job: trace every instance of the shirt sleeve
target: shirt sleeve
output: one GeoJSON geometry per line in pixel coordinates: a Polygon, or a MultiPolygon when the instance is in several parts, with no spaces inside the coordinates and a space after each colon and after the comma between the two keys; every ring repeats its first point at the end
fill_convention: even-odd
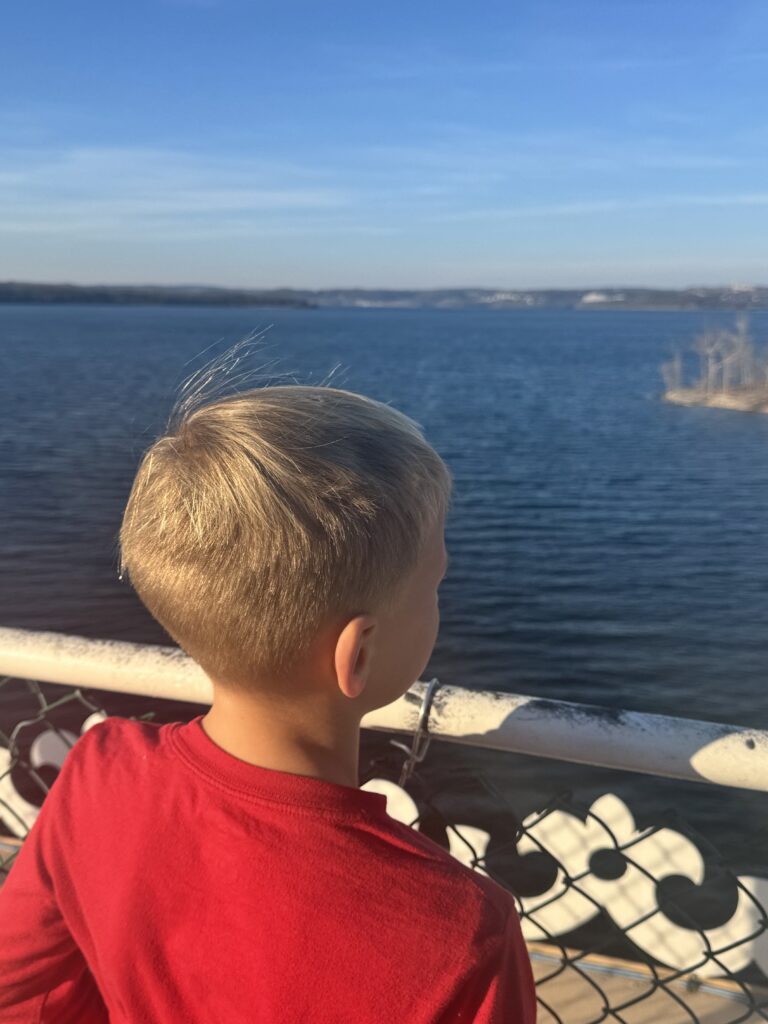
{"type": "Polygon", "coordinates": [[[447,1014],[440,1019],[440,1024],[536,1024],[536,996],[530,961],[521,930],[517,910],[511,905],[506,927],[489,945],[486,953],[469,976],[447,1014]]]}
{"type": "Polygon", "coordinates": [[[108,1024],[108,1014],[94,979],[58,905],[52,868],[57,862],[57,820],[66,814],[68,777],[71,773],[75,745],[69,753],[11,867],[5,883],[0,888],[0,1024],[108,1024]]]}

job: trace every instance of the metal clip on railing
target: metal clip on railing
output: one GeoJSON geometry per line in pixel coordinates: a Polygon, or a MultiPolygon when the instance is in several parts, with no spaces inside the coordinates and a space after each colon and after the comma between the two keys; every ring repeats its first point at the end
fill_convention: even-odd
{"type": "Polygon", "coordinates": [[[423,697],[417,726],[413,736],[413,742],[410,748],[404,743],[394,740],[390,740],[391,745],[403,750],[408,756],[402,767],[398,785],[402,788],[412,773],[415,764],[421,762],[426,755],[431,739],[428,729],[429,716],[434,695],[440,683],[436,676],[428,684],[423,697]]]}

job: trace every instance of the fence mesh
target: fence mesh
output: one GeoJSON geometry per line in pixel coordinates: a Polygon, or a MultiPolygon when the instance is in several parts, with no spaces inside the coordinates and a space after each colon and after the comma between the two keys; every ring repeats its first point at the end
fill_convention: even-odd
{"type": "MultiPolygon", "coordinates": [[[[408,745],[390,739],[379,754],[362,763],[362,788],[386,793],[388,813],[445,846],[460,861],[511,891],[515,896],[536,979],[540,1024],[597,1024],[603,1020],[632,1024],[728,1024],[768,1020],[768,866],[757,874],[738,875],[709,841],[672,808],[650,827],[640,828],[622,797],[608,791],[589,801],[569,790],[543,796],[534,811],[516,806],[514,793],[503,791],[483,772],[475,780],[508,824],[502,832],[449,820],[443,799],[452,784],[443,780],[443,792],[425,775],[420,759],[408,761],[408,745]]],[[[5,878],[68,751],[84,729],[111,714],[157,722],[159,705],[170,722],[201,713],[198,707],[0,677],[0,885],[5,878]]]]}

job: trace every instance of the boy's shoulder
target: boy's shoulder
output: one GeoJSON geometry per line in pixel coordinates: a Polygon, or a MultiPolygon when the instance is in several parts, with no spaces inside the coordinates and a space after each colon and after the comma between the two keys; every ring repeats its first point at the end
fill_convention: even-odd
{"type": "MultiPolygon", "coordinates": [[[[463,863],[447,849],[417,829],[389,816],[387,822],[387,831],[396,842],[431,866],[430,891],[437,896],[442,893],[446,903],[446,911],[452,914],[460,904],[464,913],[475,916],[478,924],[481,920],[490,931],[504,931],[511,912],[517,915],[517,907],[513,894],[486,874],[463,863]]],[[[403,871],[412,877],[414,869],[413,863],[403,864],[403,871]]]]}
{"type": "Polygon", "coordinates": [[[56,781],[65,784],[76,781],[78,786],[84,785],[87,779],[115,779],[122,771],[135,772],[137,763],[149,763],[151,753],[162,741],[161,732],[162,726],[156,723],[114,716],[109,716],[88,726],[75,741],[66,756],[56,781]]]}
{"type": "Polygon", "coordinates": [[[129,750],[144,751],[160,742],[161,725],[157,723],[116,716],[108,716],[87,726],[84,732],[78,738],[68,756],[79,759],[92,758],[98,756],[122,758],[129,750]]]}
{"type": "MultiPolygon", "coordinates": [[[[451,868],[457,877],[469,880],[476,884],[481,883],[481,889],[497,886],[488,876],[476,870],[457,858],[447,849],[427,835],[415,828],[393,819],[393,824],[409,837],[411,842],[417,845],[426,852],[430,852],[451,868]]],[[[502,890],[506,895],[510,895],[506,890],[502,890]]]]}

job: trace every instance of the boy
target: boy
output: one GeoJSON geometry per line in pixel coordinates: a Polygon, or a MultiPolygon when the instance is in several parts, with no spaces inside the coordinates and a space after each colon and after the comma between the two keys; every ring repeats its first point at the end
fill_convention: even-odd
{"type": "Polygon", "coordinates": [[[135,478],[120,532],[120,564],[148,609],[212,680],[215,700],[207,715],[163,726],[112,718],[89,729],[68,755],[0,894],[0,1023],[9,1024],[533,1024],[536,998],[512,896],[504,889],[463,865],[430,839],[387,816],[385,796],[357,788],[361,717],[401,696],[425,669],[439,629],[437,590],[447,564],[442,532],[451,489],[450,473],[413,421],[385,405],[339,389],[295,385],[257,389],[177,410],[166,433],[147,450],[135,478]]]}

